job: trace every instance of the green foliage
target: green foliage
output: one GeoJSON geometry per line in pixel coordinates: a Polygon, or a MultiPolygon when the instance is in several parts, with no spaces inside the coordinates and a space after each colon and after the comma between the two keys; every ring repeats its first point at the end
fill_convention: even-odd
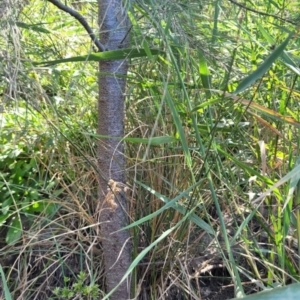
{"type": "Polygon", "coordinates": [[[272,66],[272,65],[275,61],[283,52],[288,43],[292,36],[292,34],[290,34],[284,41],[281,45],[279,45],[267,59],[251,74],[248,77],[244,78],[233,93],[233,94],[237,94],[243,92],[246,88],[250,86],[255,82],[263,77],[263,76],[272,66]]]}
{"type": "Polygon", "coordinates": [[[16,242],[20,237],[22,233],[22,217],[23,215],[30,219],[36,213],[43,213],[50,215],[54,213],[55,207],[48,198],[50,193],[56,185],[55,180],[50,178],[47,174],[46,170],[40,171],[41,166],[38,161],[39,157],[46,156],[50,151],[53,140],[47,135],[39,133],[37,129],[41,126],[41,119],[33,114],[25,108],[19,108],[17,111],[4,113],[1,118],[2,124],[0,140],[0,197],[1,201],[0,222],[2,227],[5,223],[8,229],[6,235],[6,242],[10,244],[16,242]],[[45,147],[50,147],[47,151],[45,147]]]}
{"type": "MultiPolygon", "coordinates": [[[[176,11],[174,3],[166,7],[157,1],[139,1],[132,9],[133,28],[136,32],[137,39],[146,36],[147,47],[151,48],[155,45],[166,51],[166,59],[151,58],[151,69],[156,68],[152,73],[146,71],[141,67],[132,67],[133,77],[140,78],[139,83],[133,80],[135,95],[139,94],[139,99],[151,98],[156,111],[157,129],[172,132],[178,141],[178,145],[169,145],[168,150],[180,149],[184,159],[181,163],[190,173],[186,177],[185,185],[180,191],[188,190],[197,180],[205,178],[207,184],[199,183],[199,190],[207,188],[214,203],[213,209],[209,201],[205,202],[196,187],[190,201],[184,202],[191,211],[196,205],[208,220],[207,209],[212,209],[217,215],[218,230],[222,232],[225,242],[226,254],[223,258],[234,282],[236,295],[243,295],[243,286],[239,274],[245,275],[236,264],[231,264],[235,258],[232,247],[238,237],[249,245],[254,256],[258,254],[268,272],[269,283],[274,281],[285,282],[287,276],[297,281],[298,265],[286,254],[284,246],[287,236],[287,228],[292,232],[296,226],[290,222],[295,217],[290,204],[289,211],[284,205],[287,194],[286,184],[296,173],[285,163],[288,156],[293,161],[296,157],[291,152],[293,142],[298,144],[299,114],[287,109],[297,97],[298,92],[294,87],[298,72],[293,52],[284,48],[293,49],[299,43],[295,35],[289,34],[296,29],[287,23],[284,28],[273,24],[275,17],[254,18],[252,14],[246,13],[233,4],[222,4],[222,16],[219,2],[207,3],[207,14],[200,13],[200,8],[193,12],[186,8],[174,17],[169,16],[176,11]],[[260,246],[254,237],[250,227],[251,222],[263,224],[267,222],[272,227],[272,231],[266,229],[269,241],[272,246],[267,250],[260,246]],[[229,210],[229,215],[235,215],[236,210],[243,221],[236,215],[236,234],[233,239],[227,232],[226,214],[229,210]],[[284,163],[278,172],[273,169],[272,160],[283,160],[284,163]],[[258,192],[263,195],[255,201],[247,195],[258,192]],[[137,21],[139,15],[150,22],[141,24],[137,21]],[[262,214],[257,210],[261,206],[269,212],[262,214]],[[272,196],[268,198],[269,188],[273,190],[272,196]],[[285,140],[284,146],[278,142],[281,138],[285,140]],[[280,270],[270,267],[278,264],[280,270]],[[263,128],[270,132],[262,134],[263,128]],[[214,16],[213,28],[210,19],[214,16]],[[262,139],[266,144],[259,144],[262,139]],[[248,216],[245,211],[252,212],[248,216]],[[239,97],[233,96],[239,92],[239,97]],[[285,269],[288,275],[283,275],[285,269]]],[[[169,190],[177,190],[183,181],[166,178],[163,172],[158,176],[152,175],[144,175],[143,180],[136,181],[163,202],[169,190]],[[166,187],[165,194],[159,192],[162,188],[155,189],[152,183],[161,180],[166,187]]],[[[154,225],[167,217],[161,210],[157,209],[154,214],[149,213],[131,225],[140,224],[152,218],[154,225]],[[160,211],[161,218],[155,216],[160,211]]],[[[249,279],[260,278],[255,261],[246,272],[249,279]]],[[[140,118],[147,114],[142,103],[132,114],[136,116],[140,112],[140,118]]],[[[175,211],[179,206],[174,195],[169,201],[176,206],[175,211]]],[[[265,5],[260,1],[255,2],[258,11],[265,5]]],[[[149,149],[148,159],[158,156],[157,151],[152,157],[149,149]]],[[[161,236],[157,235],[156,239],[151,240],[154,245],[161,236]]]]}
{"type": "Polygon", "coordinates": [[[91,283],[88,285],[85,283],[87,278],[87,276],[82,270],[78,275],[75,282],[70,286],[69,287],[70,278],[66,277],[64,279],[64,287],[60,288],[58,287],[52,292],[54,293],[56,297],[50,299],[56,300],[65,299],[74,299],[77,297],[84,300],[84,299],[89,300],[98,299],[99,297],[99,287],[96,283],[91,283]]]}

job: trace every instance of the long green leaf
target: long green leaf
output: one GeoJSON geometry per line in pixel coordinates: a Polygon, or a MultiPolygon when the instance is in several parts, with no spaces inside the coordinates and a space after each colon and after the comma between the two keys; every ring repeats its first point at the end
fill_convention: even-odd
{"type": "Polygon", "coordinates": [[[279,180],[270,188],[253,201],[252,202],[252,203],[256,203],[262,200],[272,192],[280,186],[282,185],[293,178],[299,178],[300,176],[300,165],[296,165],[293,170],[288,173],[283,177],[279,180]]]}
{"type": "Polygon", "coordinates": [[[190,169],[192,165],[192,161],[189,149],[188,144],[179,114],[177,109],[170,94],[167,86],[166,85],[165,97],[167,104],[169,107],[171,111],[176,128],[179,136],[185,156],[187,165],[190,169]]]}
{"type": "MultiPolygon", "coordinates": [[[[191,215],[190,213],[189,220],[192,222],[200,228],[204,230],[208,233],[210,234],[214,234],[214,231],[210,225],[209,225],[204,221],[196,215],[192,213],[191,215]]],[[[155,191],[149,187],[138,181],[136,181],[137,183],[146,189],[157,197],[165,203],[169,204],[171,202],[167,198],[155,191]]],[[[174,198],[172,201],[172,207],[183,215],[184,215],[187,213],[187,209],[178,204],[174,204],[173,202],[174,198]]]]}
{"type": "MultiPolygon", "coordinates": [[[[300,75],[300,70],[298,66],[297,65],[286,52],[287,51],[283,51],[282,55],[281,53],[281,58],[283,62],[287,67],[298,75],[300,75]]],[[[276,42],[276,41],[270,34],[262,25],[258,24],[258,27],[260,31],[264,37],[269,43],[271,45],[275,44],[276,42]]]]}
{"type": "Polygon", "coordinates": [[[201,50],[198,50],[199,64],[199,71],[202,84],[205,89],[205,91],[207,99],[211,98],[211,94],[210,90],[211,86],[211,75],[209,71],[209,69],[207,65],[206,60],[201,50]]]}
{"type": "Polygon", "coordinates": [[[253,294],[242,299],[249,300],[293,300],[300,299],[300,284],[296,283],[285,287],[275,288],[271,290],[253,294]]]}
{"type": "Polygon", "coordinates": [[[25,29],[30,30],[41,33],[45,33],[47,34],[51,33],[51,32],[43,27],[39,26],[41,24],[27,24],[22,22],[18,22],[16,23],[18,27],[25,29]]]}
{"type": "Polygon", "coordinates": [[[135,144],[145,144],[153,146],[158,146],[158,145],[171,143],[177,141],[177,139],[173,137],[169,136],[161,136],[148,138],[144,138],[120,137],[114,137],[89,133],[84,132],[84,134],[95,137],[103,139],[108,139],[113,138],[119,140],[123,140],[128,143],[135,144]]]}
{"type": "Polygon", "coordinates": [[[212,43],[215,43],[216,39],[217,41],[218,31],[218,23],[220,11],[220,0],[216,0],[218,1],[215,1],[214,10],[214,24],[212,34],[212,43]]]}
{"type": "Polygon", "coordinates": [[[140,219],[121,229],[120,231],[128,229],[134,227],[147,221],[153,218],[169,208],[174,208],[175,210],[178,204],[177,203],[180,199],[184,197],[188,197],[189,193],[200,183],[198,182],[196,183],[181,193],[173,199],[171,200],[168,199],[164,196],[158,193],[149,187],[138,181],[134,181],[137,183],[147,190],[149,191],[166,204],[162,207],[154,212],[140,219]]]}
{"type": "Polygon", "coordinates": [[[300,75],[300,70],[296,63],[292,60],[290,56],[284,51],[281,56],[283,63],[292,71],[298,75],[300,75]]]}
{"type": "MultiPolygon", "coordinates": [[[[300,173],[298,173],[298,174],[292,177],[291,177],[289,189],[288,194],[286,198],[285,202],[282,209],[285,210],[285,208],[287,205],[293,198],[295,191],[296,190],[299,183],[300,177],[300,173]]],[[[295,167],[296,167],[300,165],[300,158],[298,158],[296,162],[295,167]]]]}
{"type": "Polygon", "coordinates": [[[235,95],[239,93],[240,93],[246,89],[256,81],[261,78],[262,78],[265,73],[270,69],[272,65],[278,57],[280,57],[292,36],[292,34],[290,34],[272,53],[255,71],[241,81],[237,88],[232,94],[235,95]]]}
{"type": "MultiPolygon", "coordinates": [[[[49,66],[58,64],[63,63],[72,62],[95,61],[119,60],[122,60],[128,58],[144,57],[150,55],[144,49],[130,48],[127,49],[117,50],[101,52],[97,53],[91,53],[86,55],[73,57],[57,60],[51,61],[35,62],[32,64],[37,65],[44,65],[49,66]]],[[[160,55],[164,54],[164,52],[160,50],[154,49],[148,49],[150,50],[152,55],[160,55]]]]}

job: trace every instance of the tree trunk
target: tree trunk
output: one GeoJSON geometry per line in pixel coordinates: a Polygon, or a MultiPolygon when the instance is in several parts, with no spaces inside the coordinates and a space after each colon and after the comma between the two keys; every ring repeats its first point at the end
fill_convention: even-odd
{"type": "MultiPolygon", "coordinates": [[[[109,292],[118,284],[130,265],[131,261],[131,244],[129,231],[123,231],[114,233],[128,224],[127,205],[124,189],[125,177],[125,168],[124,145],[119,139],[112,138],[124,136],[124,98],[126,81],[123,77],[127,74],[128,64],[127,60],[118,60],[116,61],[110,61],[100,62],[98,116],[98,134],[111,137],[100,140],[98,146],[98,158],[100,171],[103,176],[100,177],[100,191],[101,211],[100,215],[101,229],[103,237],[102,245],[104,254],[106,277],[106,284],[109,292]]],[[[99,12],[100,40],[108,50],[117,50],[128,46],[128,37],[129,21],[126,13],[122,5],[122,0],[99,0],[99,12]]],[[[110,299],[130,299],[130,283],[128,280],[123,282],[110,299]]]]}

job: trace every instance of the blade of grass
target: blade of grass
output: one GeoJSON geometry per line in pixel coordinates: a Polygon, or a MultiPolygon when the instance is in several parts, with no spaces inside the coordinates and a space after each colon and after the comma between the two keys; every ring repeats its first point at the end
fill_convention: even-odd
{"type": "Polygon", "coordinates": [[[5,297],[6,300],[12,300],[12,297],[9,291],[7,283],[3,269],[0,263],[0,273],[2,281],[3,288],[5,297]]]}
{"type": "MultiPolygon", "coordinates": [[[[187,209],[178,204],[175,203],[179,200],[179,199],[175,199],[180,197],[181,199],[182,197],[182,192],[181,194],[174,199],[172,200],[167,199],[166,197],[160,194],[149,187],[138,181],[135,182],[137,183],[147,190],[153,194],[165,203],[168,204],[162,208],[164,208],[167,206],[172,208],[178,211],[183,215],[187,214],[187,209]],[[176,202],[173,200],[176,200],[176,202]]],[[[211,226],[194,214],[190,214],[189,220],[193,222],[195,224],[200,228],[204,230],[208,233],[210,234],[214,234],[214,231],[211,226]]],[[[184,192],[183,193],[186,193],[189,189],[189,192],[193,188],[199,184],[199,183],[195,184],[184,192]]],[[[137,221],[140,222],[141,220],[137,221]]]]}
{"type": "Polygon", "coordinates": [[[214,13],[214,24],[212,34],[212,43],[214,44],[216,41],[218,33],[218,21],[220,10],[219,2],[221,1],[218,0],[216,2],[215,0],[214,13]]]}
{"type": "Polygon", "coordinates": [[[293,169],[293,170],[289,172],[283,177],[279,180],[270,188],[253,201],[252,202],[252,203],[256,203],[262,200],[272,192],[280,186],[282,185],[294,177],[298,177],[299,179],[300,173],[300,164],[293,169]]]}
{"type": "Polygon", "coordinates": [[[197,183],[195,184],[190,187],[186,190],[181,193],[173,199],[169,200],[164,196],[158,193],[149,187],[140,182],[136,180],[135,182],[147,190],[165,203],[168,203],[162,207],[154,212],[146,216],[141,219],[136,221],[125,227],[120,230],[125,230],[134,227],[147,221],[158,215],[164,211],[169,208],[174,208],[178,205],[177,203],[180,199],[184,197],[188,197],[189,193],[199,184],[197,183]]]}
{"type": "Polygon", "coordinates": [[[211,97],[211,91],[210,93],[211,85],[211,76],[209,70],[207,66],[206,60],[201,50],[198,50],[199,64],[199,71],[203,87],[205,88],[205,92],[207,100],[209,100],[211,97]]]}
{"type": "Polygon", "coordinates": [[[242,80],[236,89],[232,94],[235,95],[242,92],[243,91],[253,84],[254,82],[263,77],[264,74],[270,69],[272,65],[275,61],[282,53],[284,49],[285,49],[293,35],[291,33],[271,54],[255,71],[248,76],[242,80]]]}
{"type": "MultiPolygon", "coordinates": [[[[228,238],[224,220],[220,207],[216,193],[211,175],[210,167],[207,161],[205,159],[204,164],[204,168],[207,174],[208,183],[210,191],[216,207],[218,216],[220,219],[221,228],[225,242],[229,258],[229,263],[227,259],[225,262],[227,266],[228,271],[232,273],[231,270],[233,270],[233,274],[231,276],[234,282],[235,294],[239,297],[243,297],[244,293],[242,283],[235,263],[234,262],[233,255],[228,238]]],[[[187,100],[188,108],[187,106],[188,111],[192,111],[192,105],[188,94],[182,77],[175,58],[173,53],[172,53],[170,45],[168,45],[169,54],[171,58],[172,63],[175,69],[181,85],[184,95],[186,102],[187,100]]],[[[206,150],[202,141],[195,117],[192,113],[191,115],[192,125],[195,132],[196,140],[200,150],[201,154],[206,158],[206,150]]]]}
{"type": "Polygon", "coordinates": [[[50,66],[62,63],[73,62],[97,61],[118,60],[129,58],[144,57],[149,55],[148,51],[150,51],[152,56],[153,55],[163,55],[164,52],[160,50],[154,49],[147,49],[147,53],[144,49],[129,48],[127,49],[117,50],[101,52],[102,53],[91,53],[86,55],[67,58],[65,59],[56,60],[52,61],[34,62],[33,64],[36,65],[41,65],[50,66]]]}
{"type": "MultiPolygon", "coordinates": [[[[284,50],[283,53],[281,55],[282,60],[287,67],[298,75],[300,75],[300,70],[296,64],[284,50]]],[[[258,27],[260,31],[266,40],[272,45],[276,43],[276,41],[262,25],[258,24],[258,27]]]]}
{"type": "MultiPolygon", "coordinates": [[[[177,141],[177,139],[173,137],[169,136],[160,136],[158,137],[144,138],[120,137],[112,137],[115,139],[119,140],[123,140],[126,142],[133,144],[144,144],[152,146],[158,146],[162,144],[166,144],[171,143],[177,141]]],[[[83,134],[99,138],[104,139],[108,139],[112,138],[110,136],[100,135],[92,133],[83,132],[83,134]]]]}
{"type": "Polygon", "coordinates": [[[187,165],[190,169],[192,166],[192,161],[188,145],[183,127],[178,112],[170,94],[166,85],[165,88],[166,90],[165,95],[165,99],[171,111],[174,121],[183,149],[184,152],[187,165]]]}
{"type": "Polygon", "coordinates": [[[51,32],[43,27],[38,25],[44,25],[42,24],[28,24],[21,22],[16,22],[16,25],[21,28],[23,28],[28,30],[37,31],[35,32],[50,34],[51,32]]]}

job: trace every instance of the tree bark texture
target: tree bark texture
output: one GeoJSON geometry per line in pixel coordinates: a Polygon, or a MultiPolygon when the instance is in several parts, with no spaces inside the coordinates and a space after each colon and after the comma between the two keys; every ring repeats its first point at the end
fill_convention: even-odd
{"type": "MultiPolygon", "coordinates": [[[[98,114],[98,134],[111,137],[100,140],[98,146],[98,158],[100,171],[103,176],[99,177],[100,183],[100,192],[101,210],[100,214],[101,230],[103,238],[102,244],[104,255],[107,291],[110,291],[118,284],[130,265],[131,261],[131,244],[129,231],[123,231],[114,233],[128,224],[127,205],[124,189],[125,177],[125,164],[124,147],[123,142],[112,137],[122,137],[124,134],[124,111],[125,89],[126,81],[123,77],[127,74],[128,66],[127,60],[118,60],[100,62],[98,114]]],[[[122,0],[98,0],[99,10],[100,41],[109,50],[116,50],[127,47],[129,42],[128,37],[129,21],[126,12],[122,6],[122,0]]],[[[123,282],[110,298],[111,299],[121,300],[130,298],[130,282],[128,280],[123,282]]]]}

